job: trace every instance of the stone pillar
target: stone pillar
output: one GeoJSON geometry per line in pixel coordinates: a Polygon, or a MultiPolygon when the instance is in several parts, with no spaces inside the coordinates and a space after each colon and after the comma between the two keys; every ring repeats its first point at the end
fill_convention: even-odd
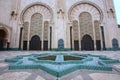
{"type": "Polygon", "coordinates": [[[30,40],[30,23],[29,21],[28,28],[28,32],[27,43],[27,50],[29,50],[30,40]]]}
{"type": "Polygon", "coordinates": [[[20,30],[19,42],[19,50],[21,50],[21,46],[22,36],[23,27],[21,27],[20,30]]]}
{"type": "Polygon", "coordinates": [[[27,50],[28,48],[28,36],[29,32],[28,34],[29,30],[29,23],[28,22],[24,22],[23,27],[23,32],[22,37],[23,35],[22,40],[23,50],[27,50]]]}
{"type": "Polygon", "coordinates": [[[48,31],[49,23],[50,22],[46,21],[44,23],[44,28],[43,41],[43,50],[48,50],[48,41],[49,43],[48,38],[48,31]]]}
{"type": "Polygon", "coordinates": [[[10,46],[10,42],[7,42],[7,50],[9,50],[10,46]]]}
{"type": "Polygon", "coordinates": [[[102,25],[101,27],[102,39],[103,43],[102,41],[103,45],[103,50],[106,50],[105,40],[104,33],[104,29],[102,25]]]}
{"type": "Polygon", "coordinates": [[[50,27],[50,42],[49,40],[50,44],[49,43],[50,46],[50,50],[52,50],[52,27],[50,27]]]}
{"type": "Polygon", "coordinates": [[[70,47],[72,51],[73,49],[73,44],[72,35],[73,37],[72,32],[72,26],[70,26],[70,47]]]}

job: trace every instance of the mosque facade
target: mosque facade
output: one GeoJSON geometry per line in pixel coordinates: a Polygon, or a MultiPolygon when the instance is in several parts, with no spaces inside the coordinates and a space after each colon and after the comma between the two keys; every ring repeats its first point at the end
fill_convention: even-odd
{"type": "Polygon", "coordinates": [[[119,36],[120,31],[117,25],[115,10],[113,0],[0,0],[0,49],[3,50],[3,49],[8,50],[38,50],[42,51],[53,50],[72,50],[79,51],[100,50],[112,50],[119,49],[120,43],[119,45],[120,39],[120,34],[119,36]]]}

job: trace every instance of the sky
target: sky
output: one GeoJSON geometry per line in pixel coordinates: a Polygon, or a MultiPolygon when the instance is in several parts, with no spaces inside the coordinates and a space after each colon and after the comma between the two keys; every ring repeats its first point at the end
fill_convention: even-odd
{"type": "Polygon", "coordinates": [[[115,8],[117,17],[117,21],[119,25],[120,23],[120,0],[114,0],[115,8]]]}

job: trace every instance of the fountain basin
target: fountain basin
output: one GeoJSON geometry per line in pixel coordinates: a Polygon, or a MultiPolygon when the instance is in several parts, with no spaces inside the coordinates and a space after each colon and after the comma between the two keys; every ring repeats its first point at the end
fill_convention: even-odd
{"type": "Polygon", "coordinates": [[[117,60],[108,58],[104,56],[99,56],[87,54],[67,54],[63,53],[65,54],[58,53],[60,54],[53,54],[49,53],[47,54],[38,54],[24,55],[18,56],[14,58],[10,59],[6,59],[5,61],[7,62],[11,62],[12,64],[9,65],[9,70],[24,69],[41,69],[57,77],[60,77],[76,70],[82,69],[93,70],[111,71],[112,71],[112,67],[107,64],[114,63],[118,63],[119,61],[117,60]]]}

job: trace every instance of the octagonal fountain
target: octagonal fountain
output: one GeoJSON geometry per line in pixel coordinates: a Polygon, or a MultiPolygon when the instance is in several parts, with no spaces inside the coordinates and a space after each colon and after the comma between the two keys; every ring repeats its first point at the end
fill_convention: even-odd
{"type": "Polygon", "coordinates": [[[64,75],[74,71],[77,70],[82,69],[95,70],[112,71],[112,67],[107,64],[114,63],[118,63],[119,61],[117,60],[108,58],[104,56],[100,56],[87,54],[67,54],[63,53],[65,54],[58,53],[54,54],[49,53],[47,54],[38,54],[24,55],[16,56],[15,58],[9,59],[4,60],[7,62],[11,62],[10,66],[9,64],[9,68],[10,70],[23,69],[41,69],[57,77],[60,77],[64,75]]]}

